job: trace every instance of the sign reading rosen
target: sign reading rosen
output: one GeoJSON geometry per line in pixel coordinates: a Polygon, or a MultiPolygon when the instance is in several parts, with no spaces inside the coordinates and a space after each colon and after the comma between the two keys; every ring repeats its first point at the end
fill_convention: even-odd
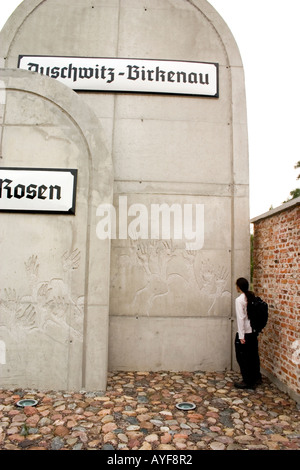
{"type": "Polygon", "coordinates": [[[193,95],[218,97],[218,64],[212,63],[177,61],[130,59],[63,57],[39,56],[33,56],[21,55],[19,59],[19,68],[49,76],[62,82],[74,90],[81,90],[115,92],[124,92],[157,93],[193,95]]]}
{"type": "Polygon", "coordinates": [[[22,168],[2,168],[0,170],[0,211],[5,212],[45,212],[69,214],[75,214],[76,187],[77,181],[77,170],[71,169],[44,169],[22,168]]]}

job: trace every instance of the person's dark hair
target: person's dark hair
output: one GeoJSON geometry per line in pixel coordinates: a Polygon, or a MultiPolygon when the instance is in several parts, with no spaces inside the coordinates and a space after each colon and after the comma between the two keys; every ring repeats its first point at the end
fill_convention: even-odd
{"type": "Polygon", "coordinates": [[[248,306],[255,295],[254,292],[250,291],[249,290],[249,283],[247,279],[241,277],[237,279],[236,284],[240,289],[246,296],[247,300],[247,301],[248,306]]]}

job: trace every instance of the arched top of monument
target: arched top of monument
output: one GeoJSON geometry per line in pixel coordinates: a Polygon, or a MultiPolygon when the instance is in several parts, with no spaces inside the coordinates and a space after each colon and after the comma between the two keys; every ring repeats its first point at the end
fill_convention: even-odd
{"type": "Polygon", "coordinates": [[[7,109],[5,115],[6,122],[3,125],[17,125],[29,118],[27,124],[34,122],[36,125],[42,119],[53,119],[53,116],[64,116],[71,127],[77,130],[78,135],[81,139],[86,150],[86,159],[85,164],[91,174],[93,169],[97,168],[97,174],[101,175],[101,178],[91,178],[91,182],[96,186],[90,189],[102,190],[102,198],[101,202],[110,202],[113,177],[113,168],[111,155],[106,146],[104,134],[98,119],[91,108],[74,92],[67,87],[55,80],[29,71],[14,69],[5,69],[0,68],[0,87],[11,94],[16,93],[35,97],[37,106],[32,105],[32,101],[30,102],[31,106],[27,114],[25,111],[21,116],[13,114],[13,105],[9,115],[7,109]],[[45,117],[46,112],[43,106],[38,105],[42,102],[47,103],[49,109],[53,109],[53,114],[48,110],[49,116],[45,117]],[[10,123],[8,115],[11,116],[12,120],[10,123]]]}
{"type": "Polygon", "coordinates": [[[0,33],[0,66],[17,68],[19,55],[44,55],[94,57],[113,57],[180,60],[210,62],[217,62],[222,66],[242,66],[239,50],[230,30],[216,10],[205,0],[123,0],[24,0],[13,13],[0,33]]]}

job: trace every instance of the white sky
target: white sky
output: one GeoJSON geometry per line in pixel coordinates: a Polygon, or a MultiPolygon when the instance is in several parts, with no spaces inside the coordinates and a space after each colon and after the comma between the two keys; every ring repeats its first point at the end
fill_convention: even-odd
{"type": "MultiPolygon", "coordinates": [[[[251,218],[268,211],[271,205],[275,208],[288,198],[290,191],[300,186],[300,182],[296,179],[300,171],[293,168],[300,159],[300,131],[299,127],[300,103],[299,79],[300,75],[300,37],[299,18],[300,4],[299,0],[232,0],[209,0],[226,22],[231,30],[239,47],[245,69],[248,122],[250,175],[250,214],[251,218]]],[[[0,29],[4,24],[8,17],[21,2],[20,0],[0,0],[0,29]]]]}

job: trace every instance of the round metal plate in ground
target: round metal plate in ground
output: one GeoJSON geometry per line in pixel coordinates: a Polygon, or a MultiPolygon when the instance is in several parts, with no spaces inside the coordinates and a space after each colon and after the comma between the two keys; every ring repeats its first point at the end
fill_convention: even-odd
{"type": "Polygon", "coordinates": [[[196,405],[194,403],[188,402],[183,402],[176,404],[176,407],[181,410],[186,411],[192,410],[196,408],[196,405]]]}
{"type": "Polygon", "coordinates": [[[31,399],[24,399],[22,400],[21,400],[17,402],[17,406],[21,407],[32,406],[37,406],[35,405],[39,402],[37,400],[31,399]]]}

